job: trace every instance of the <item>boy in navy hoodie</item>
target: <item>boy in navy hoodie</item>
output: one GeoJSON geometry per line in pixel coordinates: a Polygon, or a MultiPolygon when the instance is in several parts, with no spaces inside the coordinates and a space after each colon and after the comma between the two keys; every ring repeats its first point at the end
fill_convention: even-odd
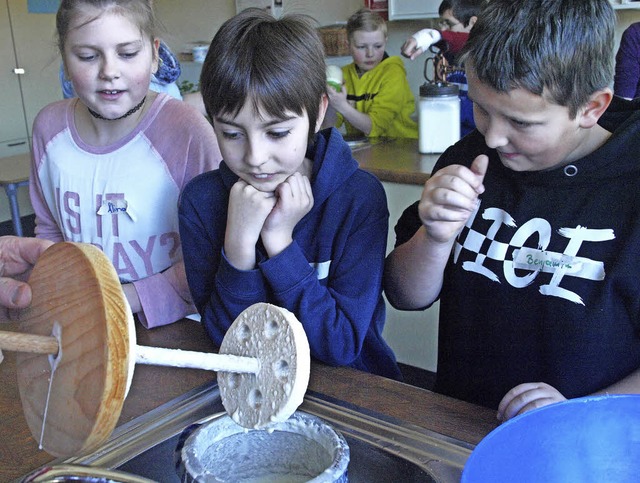
{"type": "Polygon", "coordinates": [[[381,288],[388,224],[386,198],[381,183],[373,176],[359,169],[340,133],[334,129],[318,132],[328,105],[323,47],[316,31],[305,16],[285,16],[279,20],[259,9],[247,9],[226,22],[214,37],[203,66],[200,83],[205,105],[213,124],[224,159],[219,169],[199,176],[184,188],[179,210],[183,252],[189,287],[206,329],[215,343],[220,344],[228,327],[243,310],[256,302],[268,302],[292,311],[305,328],[313,358],[331,365],[344,365],[397,379],[401,376],[392,351],[382,337],[386,309],[381,288]]]}
{"type": "Polygon", "coordinates": [[[468,76],[477,129],[446,151],[439,159],[418,203],[407,209],[396,226],[397,245],[388,258],[385,287],[389,301],[398,308],[418,310],[440,299],[440,313],[436,391],[497,409],[502,421],[531,409],[572,398],[604,393],[640,393],[640,147],[638,103],[612,98],[615,14],[608,0],[491,0],[474,26],[462,55],[468,76]]]}

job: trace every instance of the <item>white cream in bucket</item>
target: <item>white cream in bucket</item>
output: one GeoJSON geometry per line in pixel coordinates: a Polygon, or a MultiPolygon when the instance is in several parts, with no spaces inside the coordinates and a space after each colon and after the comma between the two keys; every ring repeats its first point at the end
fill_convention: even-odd
{"type": "Polygon", "coordinates": [[[295,483],[311,481],[315,483],[334,482],[346,482],[349,459],[349,448],[344,438],[319,418],[297,410],[287,421],[278,423],[266,430],[247,430],[237,424],[227,415],[208,422],[195,429],[185,441],[180,451],[178,469],[183,482],[226,482],[230,481],[295,483]]]}

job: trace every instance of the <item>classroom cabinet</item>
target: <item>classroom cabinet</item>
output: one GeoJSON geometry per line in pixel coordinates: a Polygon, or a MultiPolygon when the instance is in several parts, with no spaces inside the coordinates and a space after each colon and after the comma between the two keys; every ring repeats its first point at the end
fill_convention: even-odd
{"type": "Polygon", "coordinates": [[[0,77],[0,152],[0,158],[28,151],[32,123],[38,111],[47,104],[62,97],[58,76],[59,56],[55,42],[55,15],[28,13],[27,0],[0,0],[0,77]]]}
{"type": "MultiPolygon", "coordinates": [[[[31,128],[35,117],[41,108],[49,103],[62,98],[58,74],[60,59],[56,46],[55,31],[55,15],[29,13],[27,0],[0,0],[0,99],[0,170],[3,169],[2,158],[27,152],[30,148],[31,128]]],[[[27,215],[33,212],[29,199],[27,187],[22,187],[17,190],[21,215],[27,215]]],[[[0,192],[0,223],[10,219],[9,203],[3,188],[0,192]]]]}
{"type": "Polygon", "coordinates": [[[0,83],[2,87],[0,91],[0,114],[0,157],[25,152],[28,147],[27,140],[27,125],[22,100],[20,81],[21,70],[16,64],[11,27],[8,12],[8,5],[4,1],[0,6],[0,63],[3,67],[0,71],[0,83]]]}
{"type": "Polygon", "coordinates": [[[423,19],[424,18],[436,18],[439,16],[438,11],[439,6],[442,0],[389,0],[388,4],[389,14],[389,20],[423,19]]]}

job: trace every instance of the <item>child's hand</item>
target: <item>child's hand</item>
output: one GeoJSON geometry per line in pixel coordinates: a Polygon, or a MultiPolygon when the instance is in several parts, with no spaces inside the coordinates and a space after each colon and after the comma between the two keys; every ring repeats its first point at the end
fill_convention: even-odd
{"type": "Polygon", "coordinates": [[[262,240],[269,257],[275,256],[291,244],[293,240],[292,236],[293,230],[299,222],[313,207],[314,200],[310,182],[308,178],[299,173],[294,173],[276,188],[276,202],[275,206],[267,218],[262,229],[262,240]]]}
{"type": "Polygon", "coordinates": [[[525,383],[512,388],[503,398],[499,404],[497,418],[503,422],[513,417],[521,414],[527,411],[558,402],[567,400],[557,389],[545,383],[525,383]]]}
{"type": "Polygon", "coordinates": [[[483,181],[488,165],[488,156],[480,155],[473,162],[470,169],[460,165],[453,165],[445,167],[434,174],[425,185],[419,205],[419,216],[426,229],[427,236],[438,243],[448,243],[457,235],[476,208],[478,197],[484,190],[483,181]]]}
{"type": "Polygon", "coordinates": [[[255,247],[266,219],[276,203],[276,197],[274,193],[262,192],[242,180],[238,180],[231,189],[230,193],[224,247],[226,257],[233,266],[241,270],[249,270],[255,268],[255,247]]]}
{"type": "Polygon", "coordinates": [[[329,101],[329,106],[338,112],[344,112],[345,105],[348,105],[347,94],[344,81],[340,92],[336,91],[331,85],[327,85],[327,90],[329,101]]]}
{"type": "Polygon", "coordinates": [[[423,50],[421,48],[417,48],[417,40],[413,37],[409,37],[401,47],[401,51],[402,55],[413,60],[422,54],[423,50]]]}
{"type": "Polygon", "coordinates": [[[401,52],[404,56],[414,60],[431,46],[441,40],[441,35],[439,31],[434,29],[424,29],[417,32],[407,39],[401,48],[401,52]]]}

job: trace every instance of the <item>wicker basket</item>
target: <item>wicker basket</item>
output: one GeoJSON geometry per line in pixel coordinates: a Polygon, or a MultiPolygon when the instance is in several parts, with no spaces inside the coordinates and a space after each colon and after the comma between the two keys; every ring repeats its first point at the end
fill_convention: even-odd
{"type": "Polygon", "coordinates": [[[346,29],[346,25],[338,24],[317,28],[321,38],[326,56],[345,56],[349,55],[348,41],[346,29]]]}

